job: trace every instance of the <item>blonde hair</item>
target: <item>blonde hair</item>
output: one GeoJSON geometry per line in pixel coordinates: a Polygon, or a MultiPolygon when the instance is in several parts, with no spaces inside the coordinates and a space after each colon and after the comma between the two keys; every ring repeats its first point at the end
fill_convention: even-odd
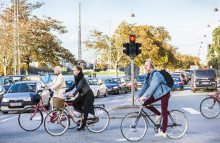
{"type": "Polygon", "coordinates": [[[151,60],[150,58],[146,60],[145,63],[148,62],[150,62],[152,69],[154,67],[153,60],[151,60]]]}

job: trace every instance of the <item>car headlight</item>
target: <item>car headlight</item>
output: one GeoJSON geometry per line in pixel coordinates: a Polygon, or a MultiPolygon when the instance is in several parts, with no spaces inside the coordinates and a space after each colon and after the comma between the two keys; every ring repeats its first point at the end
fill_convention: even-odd
{"type": "Polygon", "coordinates": [[[112,88],[116,89],[119,88],[117,87],[119,86],[116,86],[112,88]]]}
{"type": "Polygon", "coordinates": [[[3,98],[2,101],[3,102],[7,102],[10,101],[6,98],[3,98]]]}
{"type": "Polygon", "coordinates": [[[31,97],[27,97],[29,98],[26,98],[26,101],[31,101],[31,97]]]}

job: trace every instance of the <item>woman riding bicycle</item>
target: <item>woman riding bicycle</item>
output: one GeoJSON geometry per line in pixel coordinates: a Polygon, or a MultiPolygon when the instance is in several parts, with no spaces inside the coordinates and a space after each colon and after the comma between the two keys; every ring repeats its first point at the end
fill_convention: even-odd
{"type": "Polygon", "coordinates": [[[78,131],[86,129],[85,128],[86,122],[88,117],[88,113],[90,113],[94,115],[94,110],[93,106],[94,100],[94,95],[90,87],[87,82],[87,81],[84,77],[83,70],[82,72],[82,67],[78,66],[75,66],[73,70],[74,75],[75,79],[75,83],[68,89],[64,92],[68,92],[75,88],[76,86],[76,89],[74,93],[69,95],[71,97],[75,96],[78,92],[79,94],[79,95],[72,103],[74,110],[78,111],[82,113],[84,113],[84,117],[83,122],[77,129],[78,131]],[[83,109],[81,108],[84,107],[83,109]]]}
{"type": "Polygon", "coordinates": [[[151,59],[147,59],[145,63],[145,68],[148,72],[147,78],[146,79],[139,92],[138,97],[134,97],[136,101],[139,97],[141,101],[144,101],[144,105],[147,105],[155,102],[159,100],[161,100],[162,115],[161,114],[155,107],[151,106],[150,107],[146,106],[146,107],[157,115],[156,118],[156,122],[158,122],[161,118],[163,115],[163,126],[162,131],[160,131],[154,136],[161,137],[167,137],[166,131],[167,127],[168,119],[168,113],[167,111],[169,98],[170,96],[170,90],[171,90],[166,84],[166,82],[162,74],[154,69],[153,62],[151,59]]]}

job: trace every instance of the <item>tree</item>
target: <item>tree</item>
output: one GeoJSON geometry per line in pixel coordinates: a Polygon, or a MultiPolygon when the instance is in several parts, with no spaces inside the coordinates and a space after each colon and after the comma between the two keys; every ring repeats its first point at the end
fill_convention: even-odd
{"type": "MultiPolygon", "coordinates": [[[[61,34],[67,33],[66,27],[62,25],[62,22],[45,16],[43,18],[39,18],[36,16],[31,14],[34,10],[40,8],[44,3],[37,2],[36,4],[28,3],[28,0],[20,0],[19,5],[18,13],[19,23],[19,35],[20,59],[21,63],[26,63],[25,65],[26,73],[28,73],[28,69],[29,65],[32,61],[38,62],[40,66],[44,68],[49,66],[47,65],[49,64],[53,66],[60,65],[60,60],[65,60],[70,62],[73,64],[75,63],[74,59],[74,55],[71,54],[69,50],[66,49],[61,46],[62,42],[58,39],[54,32],[61,34]]],[[[6,8],[0,16],[1,23],[0,24],[0,33],[3,38],[0,39],[1,45],[1,51],[1,56],[6,55],[8,63],[8,71],[12,71],[13,63],[13,55],[14,51],[13,46],[14,39],[13,38],[14,33],[13,32],[13,26],[14,4],[10,8],[6,8]]]]}

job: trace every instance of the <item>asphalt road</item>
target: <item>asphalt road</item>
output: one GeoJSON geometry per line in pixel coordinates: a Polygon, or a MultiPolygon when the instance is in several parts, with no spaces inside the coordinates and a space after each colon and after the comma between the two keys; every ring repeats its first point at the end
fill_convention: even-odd
{"type": "MultiPolygon", "coordinates": [[[[187,117],[189,122],[189,127],[187,133],[183,137],[179,139],[159,138],[154,136],[155,133],[153,129],[152,123],[150,123],[147,134],[140,142],[154,142],[177,143],[205,143],[220,142],[220,125],[220,115],[214,119],[206,119],[201,115],[199,110],[199,106],[202,100],[209,94],[213,94],[213,92],[204,92],[204,91],[193,93],[189,90],[189,85],[186,85],[184,91],[177,91],[171,92],[171,96],[169,104],[169,110],[177,109],[183,111],[187,117]]],[[[33,132],[27,132],[20,128],[18,124],[18,115],[16,112],[12,112],[4,116],[0,111],[0,143],[19,143],[17,142],[26,143],[35,143],[39,142],[42,143],[46,143],[50,142],[55,143],[63,142],[67,143],[71,142],[72,143],[84,143],[91,142],[89,143],[114,142],[128,142],[122,136],[120,131],[120,127],[121,119],[111,119],[109,126],[104,132],[100,133],[93,133],[87,130],[78,132],[74,129],[69,129],[64,135],[56,137],[49,135],[44,129],[43,125],[37,130],[33,132]]],[[[128,94],[114,95],[110,95],[107,97],[102,97],[95,100],[95,104],[105,104],[108,111],[109,111],[110,117],[119,115],[125,111],[117,110],[111,110],[116,107],[126,105],[131,105],[131,96],[129,92],[128,94]]],[[[134,93],[137,94],[138,91],[134,93]]]]}

